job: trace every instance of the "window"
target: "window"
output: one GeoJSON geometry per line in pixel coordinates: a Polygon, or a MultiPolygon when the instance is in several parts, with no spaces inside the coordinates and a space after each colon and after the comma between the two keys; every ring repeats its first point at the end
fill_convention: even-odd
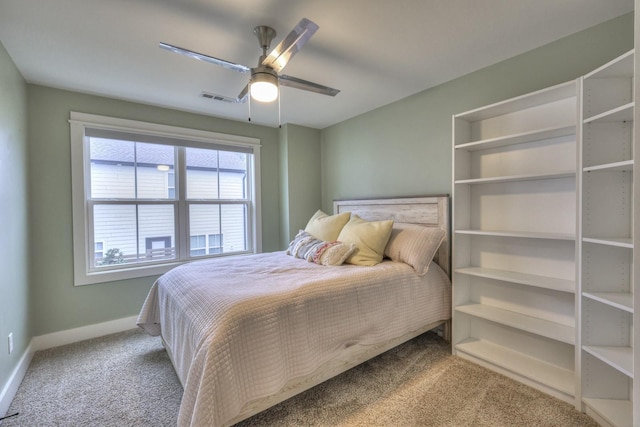
{"type": "Polygon", "coordinates": [[[205,242],[206,236],[204,235],[199,235],[195,236],[190,236],[190,253],[192,257],[196,256],[205,255],[206,253],[206,240],[205,242]]]}
{"type": "Polygon", "coordinates": [[[208,253],[211,254],[215,254],[222,253],[222,234],[211,234],[209,235],[208,236],[208,253]]]}
{"type": "Polygon", "coordinates": [[[167,197],[171,199],[174,199],[176,194],[175,191],[175,173],[171,172],[167,172],[167,197]]]}
{"type": "Polygon", "coordinates": [[[94,245],[94,254],[95,262],[97,263],[101,262],[104,255],[104,249],[103,251],[104,246],[104,242],[95,242],[94,245]]]}
{"type": "MultiPolygon", "coordinates": [[[[208,235],[194,235],[190,236],[190,255],[193,257],[209,254],[210,255],[223,253],[222,234],[210,234],[208,235]]],[[[233,251],[233,246],[228,246],[226,247],[233,251]]]]}
{"type": "Polygon", "coordinates": [[[74,268],[76,285],[160,274],[181,263],[197,258],[260,252],[259,216],[259,187],[255,178],[259,170],[259,141],[254,139],[71,112],[71,116],[74,232],[74,268]]]}

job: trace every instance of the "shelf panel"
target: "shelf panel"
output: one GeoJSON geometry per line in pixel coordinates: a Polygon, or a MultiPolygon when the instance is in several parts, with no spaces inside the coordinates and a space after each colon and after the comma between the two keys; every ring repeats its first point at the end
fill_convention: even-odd
{"type": "Polygon", "coordinates": [[[572,396],[575,394],[574,372],[548,363],[519,352],[513,350],[484,340],[468,339],[455,346],[458,352],[465,353],[537,382],[572,396]]]}
{"type": "Polygon", "coordinates": [[[583,292],[583,296],[585,297],[602,303],[628,312],[633,314],[633,295],[630,293],[597,292],[596,292],[583,292]]]}
{"type": "Polygon", "coordinates": [[[633,78],[634,72],[634,50],[632,50],[616,58],[584,76],[584,79],[605,78],[633,78]]]}
{"type": "Polygon", "coordinates": [[[631,401],[627,400],[602,399],[588,398],[583,398],[584,403],[592,410],[610,424],[617,426],[631,426],[633,417],[633,407],[631,401]]]}
{"type": "Polygon", "coordinates": [[[613,109],[609,110],[591,117],[584,119],[584,123],[587,124],[597,122],[626,122],[633,121],[634,109],[634,102],[632,102],[613,109]]]}
{"type": "Polygon", "coordinates": [[[503,270],[477,267],[456,268],[456,273],[515,283],[530,286],[571,293],[575,293],[575,281],[545,276],[527,274],[503,270]]]}
{"type": "Polygon", "coordinates": [[[524,315],[515,312],[481,304],[470,304],[456,307],[456,311],[480,318],[498,323],[531,333],[573,345],[575,342],[575,328],[573,327],[542,319],[524,315]]]}
{"type": "Polygon", "coordinates": [[[628,160],[606,164],[592,166],[583,168],[583,172],[604,171],[633,171],[634,160],[628,160]]]}
{"type": "Polygon", "coordinates": [[[534,92],[479,108],[455,115],[456,118],[460,118],[469,121],[475,121],[482,120],[506,114],[512,112],[546,104],[576,96],[576,85],[574,80],[534,92]]]}
{"type": "Polygon", "coordinates": [[[483,178],[479,178],[460,180],[455,181],[455,184],[477,184],[496,183],[537,180],[565,178],[577,176],[575,170],[571,171],[554,172],[539,174],[532,174],[520,175],[506,176],[483,178]]]}
{"type": "Polygon", "coordinates": [[[576,125],[565,126],[546,128],[538,130],[526,132],[470,142],[456,145],[455,149],[470,151],[476,151],[502,147],[512,145],[549,139],[576,134],[576,125]]]}
{"type": "Polygon", "coordinates": [[[633,249],[634,246],[631,238],[599,238],[583,237],[583,242],[593,243],[610,246],[629,248],[633,249]]]}
{"type": "Polygon", "coordinates": [[[633,379],[633,349],[630,347],[608,346],[583,346],[583,350],[615,369],[627,376],[633,379]]]}
{"type": "Polygon", "coordinates": [[[455,230],[455,233],[459,234],[480,235],[486,236],[505,237],[527,238],[536,239],[565,240],[575,240],[575,235],[558,233],[527,232],[515,231],[496,231],[474,230],[466,229],[468,230],[455,230]]]}

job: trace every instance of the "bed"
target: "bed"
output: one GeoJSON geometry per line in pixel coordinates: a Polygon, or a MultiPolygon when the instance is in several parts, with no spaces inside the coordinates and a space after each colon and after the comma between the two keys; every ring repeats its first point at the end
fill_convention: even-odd
{"type": "MultiPolygon", "coordinates": [[[[178,422],[182,426],[223,426],[232,425],[328,379],[429,330],[440,328],[446,339],[450,330],[451,302],[448,196],[334,201],[334,215],[348,213],[365,221],[394,220],[394,231],[403,224],[444,230],[444,238],[432,259],[419,275],[416,265],[387,259],[372,267],[344,264],[337,266],[321,265],[280,252],[204,260],[182,265],[160,277],[152,287],[139,315],[138,325],[152,335],[160,335],[184,389],[178,422]]],[[[407,251],[406,247],[397,246],[396,254],[407,251]]]]}

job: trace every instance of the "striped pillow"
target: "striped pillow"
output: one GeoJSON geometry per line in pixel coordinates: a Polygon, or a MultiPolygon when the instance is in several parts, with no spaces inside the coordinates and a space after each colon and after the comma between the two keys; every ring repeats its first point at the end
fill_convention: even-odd
{"type": "Polygon", "coordinates": [[[390,239],[384,251],[384,255],[394,261],[405,263],[413,267],[416,272],[419,276],[425,275],[434,256],[443,241],[446,234],[444,230],[434,227],[427,227],[413,224],[401,223],[394,223],[390,239]]]}
{"type": "Polygon", "coordinates": [[[337,241],[324,241],[317,239],[312,235],[304,230],[300,230],[286,251],[286,254],[312,262],[323,265],[342,265],[347,258],[353,254],[356,249],[355,245],[350,245],[337,241]]]}

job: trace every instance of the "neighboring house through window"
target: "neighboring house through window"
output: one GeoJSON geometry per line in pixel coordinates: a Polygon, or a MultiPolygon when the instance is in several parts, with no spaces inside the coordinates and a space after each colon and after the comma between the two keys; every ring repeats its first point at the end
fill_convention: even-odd
{"type": "Polygon", "coordinates": [[[71,113],[73,191],[75,284],[79,285],[162,273],[178,264],[198,257],[260,252],[259,187],[255,179],[259,170],[259,140],[78,113],[71,113]]]}
{"type": "Polygon", "coordinates": [[[174,250],[171,243],[171,236],[165,236],[161,237],[145,237],[146,255],[146,259],[154,259],[169,258],[173,256],[174,250]]]}

